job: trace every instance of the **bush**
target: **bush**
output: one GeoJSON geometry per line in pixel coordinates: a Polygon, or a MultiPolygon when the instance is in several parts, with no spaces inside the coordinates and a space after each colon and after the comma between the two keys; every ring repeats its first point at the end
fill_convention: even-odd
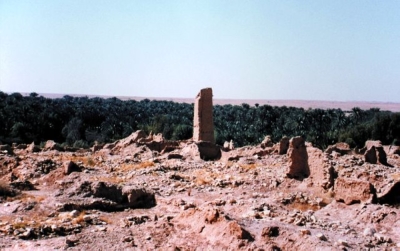
{"type": "Polygon", "coordinates": [[[346,143],[352,148],[354,148],[356,145],[355,141],[351,138],[347,138],[345,141],[345,143],[346,143]]]}
{"type": "Polygon", "coordinates": [[[7,197],[12,197],[16,195],[17,194],[15,190],[10,187],[6,182],[2,181],[0,181],[0,196],[7,197]]]}
{"type": "Polygon", "coordinates": [[[172,135],[172,139],[175,140],[183,140],[191,138],[193,134],[193,131],[192,126],[186,125],[179,125],[174,128],[174,131],[172,135]]]}
{"type": "Polygon", "coordinates": [[[79,141],[75,141],[73,145],[74,148],[82,148],[86,149],[90,147],[89,146],[87,142],[83,140],[77,140],[79,141]]]}
{"type": "MultiPolygon", "coordinates": [[[[66,142],[65,146],[86,147],[96,141],[105,143],[114,141],[127,136],[140,128],[147,133],[163,133],[164,138],[168,140],[173,139],[178,140],[192,138],[194,105],[167,101],[151,101],[147,99],[140,101],[129,100],[123,101],[116,98],[95,98],[66,96],[58,99],[50,99],[40,96],[35,93],[25,97],[18,93],[8,94],[0,91],[0,141],[4,144],[40,142],[42,148],[46,140],[50,139],[56,142],[66,142]]],[[[323,148],[338,141],[347,142],[352,146],[362,147],[367,139],[381,140],[384,145],[392,143],[400,146],[400,113],[393,113],[375,108],[364,110],[356,108],[345,112],[339,109],[308,109],[289,107],[278,107],[242,104],[243,105],[215,105],[213,109],[216,143],[221,144],[232,139],[237,147],[259,144],[265,135],[271,135],[273,142],[279,141],[284,134],[289,137],[298,136],[303,136],[314,145],[323,148]]]]}

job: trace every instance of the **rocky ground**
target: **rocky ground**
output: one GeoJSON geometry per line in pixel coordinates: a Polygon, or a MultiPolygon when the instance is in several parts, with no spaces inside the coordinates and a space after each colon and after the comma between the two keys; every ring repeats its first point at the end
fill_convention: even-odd
{"type": "Polygon", "coordinates": [[[0,250],[245,250],[400,250],[400,158],[398,149],[380,146],[376,141],[360,150],[351,150],[344,144],[337,144],[323,152],[307,143],[303,146],[306,152],[296,157],[296,146],[290,142],[289,151],[282,145],[286,140],[274,145],[267,139],[261,146],[234,148],[232,144],[226,144],[223,149],[206,142],[171,142],[163,140],[161,135],[148,136],[139,131],[129,137],[113,144],[95,145],[91,150],[62,149],[53,142],[49,142],[42,150],[33,145],[25,146],[1,147],[0,166],[0,240],[0,250]],[[302,176],[292,172],[299,162],[306,163],[307,171],[302,176]]]}

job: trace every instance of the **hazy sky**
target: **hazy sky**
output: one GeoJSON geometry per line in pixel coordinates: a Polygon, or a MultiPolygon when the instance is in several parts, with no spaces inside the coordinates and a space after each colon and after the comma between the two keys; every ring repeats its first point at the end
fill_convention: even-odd
{"type": "Polygon", "coordinates": [[[254,99],[285,99],[400,102],[400,1],[336,0],[261,1],[229,0],[142,1],[60,0],[0,0],[0,92],[25,92],[157,97],[194,97],[202,87],[213,87],[215,98],[254,99]]]}

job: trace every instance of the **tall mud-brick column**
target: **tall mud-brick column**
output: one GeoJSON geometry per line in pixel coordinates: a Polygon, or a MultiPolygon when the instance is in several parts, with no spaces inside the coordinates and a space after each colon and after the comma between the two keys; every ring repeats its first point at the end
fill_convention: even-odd
{"type": "Polygon", "coordinates": [[[213,115],[212,88],[205,88],[200,91],[196,98],[194,108],[194,118],[193,141],[207,141],[215,143],[214,134],[213,115]]]}

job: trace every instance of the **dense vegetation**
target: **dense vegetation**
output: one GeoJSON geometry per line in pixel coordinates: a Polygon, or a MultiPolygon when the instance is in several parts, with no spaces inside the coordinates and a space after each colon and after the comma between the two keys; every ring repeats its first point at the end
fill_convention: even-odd
{"type": "MultiPolygon", "coordinates": [[[[193,121],[193,104],[178,103],[167,101],[134,100],[122,101],[116,98],[103,99],[99,98],[77,97],[66,96],[56,99],[45,98],[35,93],[25,96],[18,93],[8,94],[0,91],[0,143],[29,143],[33,141],[38,144],[52,138],[57,142],[76,147],[86,147],[92,145],[94,141],[103,142],[111,142],[127,136],[136,130],[141,129],[147,132],[162,133],[166,139],[178,140],[191,138],[193,121]]],[[[354,107],[351,111],[343,111],[339,109],[308,109],[289,107],[274,107],[267,105],[250,106],[246,103],[240,106],[226,105],[214,105],[214,118],[216,141],[221,145],[225,141],[233,140],[237,146],[260,144],[265,135],[270,135],[276,143],[283,136],[293,136],[300,135],[317,146],[323,148],[338,141],[347,142],[353,147],[357,146],[362,147],[365,141],[369,139],[381,140],[385,144],[400,144],[400,113],[394,113],[377,109],[362,110],[354,107]]]]}

